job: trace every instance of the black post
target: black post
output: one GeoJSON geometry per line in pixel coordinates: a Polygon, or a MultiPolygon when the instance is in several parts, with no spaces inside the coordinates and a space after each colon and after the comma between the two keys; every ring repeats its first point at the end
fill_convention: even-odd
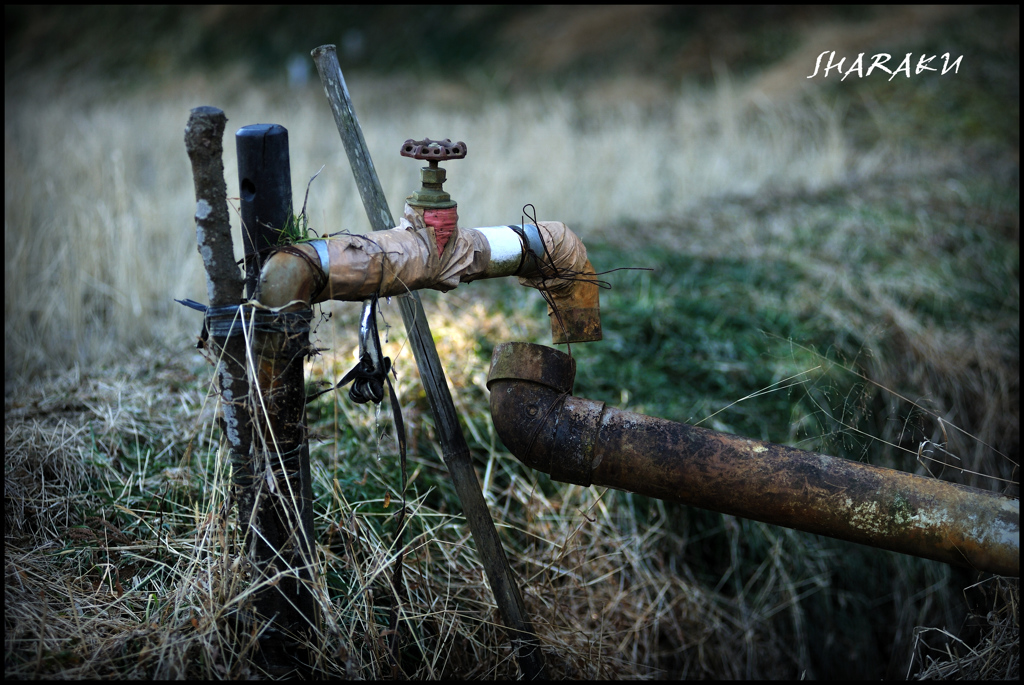
{"type": "MultiPolygon", "coordinates": [[[[264,401],[254,406],[253,423],[257,435],[255,473],[272,475],[273,486],[265,476],[254,478],[255,508],[254,533],[248,541],[257,570],[253,580],[261,584],[254,594],[254,607],[258,622],[272,622],[260,639],[260,653],[269,671],[277,677],[310,676],[312,660],[310,647],[320,626],[312,591],[314,560],[311,472],[305,415],[304,361],[308,351],[308,309],[303,312],[273,314],[257,311],[258,326],[253,345],[256,384],[264,401]]],[[[274,123],[242,127],[236,134],[248,299],[256,297],[260,270],[272,247],[282,243],[282,230],[293,213],[287,129],[274,123]]]]}
{"type": "Polygon", "coordinates": [[[290,177],[290,163],[287,128],[276,124],[256,124],[243,127],[236,132],[236,142],[241,202],[242,229],[246,270],[246,296],[251,299],[254,295],[259,271],[266,258],[268,249],[279,243],[280,234],[292,212],[292,193],[290,177]]]}

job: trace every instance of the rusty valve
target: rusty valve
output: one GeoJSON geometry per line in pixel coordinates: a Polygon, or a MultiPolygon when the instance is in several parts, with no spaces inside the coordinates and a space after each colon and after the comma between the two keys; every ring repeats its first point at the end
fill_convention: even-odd
{"type": "Polygon", "coordinates": [[[429,166],[421,169],[422,187],[407,198],[409,205],[432,209],[449,209],[457,206],[448,193],[443,190],[443,184],[446,179],[446,170],[438,166],[438,161],[461,159],[467,155],[467,145],[463,142],[453,143],[449,138],[442,141],[427,139],[417,141],[409,139],[402,145],[401,156],[428,161],[429,166]]]}
{"type": "Polygon", "coordinates": [[[431,162],[433,167],[439,161],[451,159],[463,159],[467,153],[467,145],[463,142],[453,143],[449,138],[442,141],[428,139],[418,140],[408,139],[403,144],[400,155],[431,162]]]}

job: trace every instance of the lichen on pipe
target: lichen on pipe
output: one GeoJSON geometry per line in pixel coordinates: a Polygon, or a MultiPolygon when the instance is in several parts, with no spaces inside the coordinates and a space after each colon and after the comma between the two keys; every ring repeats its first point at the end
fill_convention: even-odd
{"type": "Polygon", "coordinates": [[[434,229],[424,221],[423,210],[407,205],[399,227],[366,235],[342,234],[333,236],[322,244],[300,243],[273,255],[265,265],[260,278],[259,302],[269,307],[299,307],[328,300],[361,301],[374,294],[389,297],[420,289],[451,290],[460,284],[481,279],[518,275],[521,284],[547,292],[559,315],[551,314],[554,342],[599,340],[601,336],[597,285],[582,241],[561,222],[540,222],[536,225],[455,229],[439,255],[434,229]],[[324,262],[329,263],[326,286],[314,293],[318,278],[325,274],[312,271],[324,262]]]}
{"type": "Polygon", "coordinates": [[[604,403],[571,396],[576,363],[558,350],[526,343],[506,343],[496,347],[487,383],[491,393],[491,410],[496,432],[510,452],[528,466],[551,475],[554,479],[584,485],[600,485],[854,542],[1008,576],[1019,576],[1019,500],[948,482],[728,434],[608,407],[604,403]]]}

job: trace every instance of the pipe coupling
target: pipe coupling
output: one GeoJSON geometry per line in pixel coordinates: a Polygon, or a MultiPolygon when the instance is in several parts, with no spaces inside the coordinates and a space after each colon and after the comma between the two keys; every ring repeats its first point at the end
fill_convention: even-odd
{"type": "Polygon", "coordinates": [[[330,277],[330,256],[326,240],[314,240],[309,243],[316,251],[319,258],[321,268],[325,277],[330,277]]]}

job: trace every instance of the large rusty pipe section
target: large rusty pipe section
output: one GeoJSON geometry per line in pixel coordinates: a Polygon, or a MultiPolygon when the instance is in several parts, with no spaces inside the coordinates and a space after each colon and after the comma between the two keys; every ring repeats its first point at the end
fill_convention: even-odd
{"type": "Polygon", "coordinates": [[[609,487],[903,553],[1008,576],[1019,576],[1019,500],[974,488],[611,408],[603,403],[571,396],[576,361],[558,350],[533,344],[512,342],[496,347],[488,379],[492,416],[497,433],[511,453],[527,465],[563,482],[609,487]]]}

